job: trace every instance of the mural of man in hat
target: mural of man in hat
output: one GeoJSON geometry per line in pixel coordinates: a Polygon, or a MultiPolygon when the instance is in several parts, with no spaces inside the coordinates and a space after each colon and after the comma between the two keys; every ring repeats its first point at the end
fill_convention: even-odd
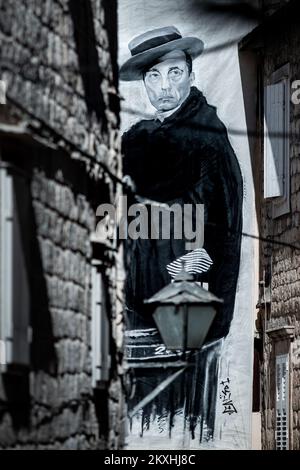
{"type": "MultiPolygon", "coordinates": [[[[204,46],[202,41],[195,37],[183,37],[174,25],[149,31],[134,38],[128,45],[132,56],[120,67],[120,79],[127,81],[143,80],[150,102],[157,109],[154,118],[141,120],[124,133],[122,140],[123,164],[124,174],[129,178],[137,194],[149,200],[169,204],[204,204],[204,246],[200,256],[207,254],[212,263],[207,264],[208,269],[196,269],[201,261],[193,259],[197,280],[207,283],[210,291],[224,300],[224,304],[216,318],[209,334],[208,340],[222,338],[228,333],[233,314],[239,269],[242,223],[242,209],[243,185],[239,164],[229,141],[225,127],[218,117],[215,108],[208,104],[201,91],[194,86],[193,60],[202,53],[204,46]]],[[[169,240],[138,239],[129,241],[126,248],[127,260],[127,274],[126,299],[129,315],[130,328],[154,327],[152,317],[147,315],[143,302],[171,281],[170,266],[183,256],[189,256],[184,240],[177,240],[173,237],[169,240]]]]}

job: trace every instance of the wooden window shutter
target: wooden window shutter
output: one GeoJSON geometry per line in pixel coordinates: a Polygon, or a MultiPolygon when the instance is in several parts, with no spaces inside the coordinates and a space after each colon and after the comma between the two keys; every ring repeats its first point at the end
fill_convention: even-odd
{"type": "Polygon", "coordinates": [[[106,293],[101,264],[98,261],[94,260],[92,266],[92,323],[91,327],[92,341],[92,386],[95,388],[103,386],[109,379],[110,359],[110,328],[107,309],[106,293]]]}
{"type": "Polygon", "coordinates": [[[28,335],[30,320],[30,296],[28,254],[29,246],[27,242],[30,235],[28,226],[29,196],[28,184],[23,176],[16,173],[8,166],[0,167],[0,297],[0,338],[4,343],[5,347],[6,365],[29,365],[29,355],[30,347],[28,335]]]}
{"type": "Polygon", "coordinates": [[[285,81],[281,82],[265,87],[265,114],[264,131],[265,135],[264,140],[264,198],[270,198],[279,197],[284,195],[285,173],[285,124],[285,81]]]}
{"type": "Polygon", "coordinates": [[[276,429],[275,433],[276,447],[277,450],[287,450],[289,447],[289,355],[287,354],[276,356],[276,429]]]}
{"type": "Polygon", "coordinates": [[[7,168],[0,168],[0,267],[0,329],[0,336],[4,344],[5,352],[5,365],[12,362],[13,350],[12,344],[13,340],[13,298],[12,294],[13,266],[13,248],[12,244],[13,240],[13,186],[12,175],[9,174],[7,168]]]}

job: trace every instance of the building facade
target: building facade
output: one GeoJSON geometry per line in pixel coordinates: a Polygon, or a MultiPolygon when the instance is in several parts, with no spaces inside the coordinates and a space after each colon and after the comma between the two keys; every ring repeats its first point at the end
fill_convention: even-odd
{"type": "Polygon", "coordinates": [[[299,201],[300,178],[299,168],[299,94],[297,90],[299,83],[300,71],[298,62],[300,41],[296,2],[292,1],[284,2],[264,2],[264,19],[261,25],[246,37],[241,48],[241,54],[248,54],[248,62],[255,71],[256,81],[255,90],[252,90],[253,101],[248,110],[256,118],[252,120],[253,152],[252,152],[256,191],[256,203],[260,237],[260,293],[257,306],[256,365],[256,387],[260,388],[260,405],[257,392],[257,407],[261,409],[262,427],[262,449],[300,449],[299,413],[300,409],[299,380],[299,201]]]}
{"type": "Polygon", "coordinates": [[[116,60],[117,47],[116,2],[103,0],[72,1],[62,0],[18,0],[0,1],[0,33],[1,41],[0,64],[1,95],[0,114],[0,338],[1,351],[0,394],[0,449],[82,449],[121,448],[123,439],[122,350],[122,283],[118,248],[109,240],[100,240],[95,236],[97,207],[103,203],[113,203],[120,188],[118,177],[120,173],[119,129],[116,60]]]}

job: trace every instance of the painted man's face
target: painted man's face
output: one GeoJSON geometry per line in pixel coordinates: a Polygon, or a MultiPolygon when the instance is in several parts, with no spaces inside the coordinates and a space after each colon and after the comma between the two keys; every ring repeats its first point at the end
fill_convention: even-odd
{"type": "Polygon", "coordinates": [[[180,58],[170,58],[166,55],[160,59],[160,61],[151,67],[144,75],[144,82],[149,99],[152,105],[159,111],[169,111],[181,105],[184,100],[188,97],[193,79],[193,73],[190,74],[188,68],[185,57],[180,58]]]}

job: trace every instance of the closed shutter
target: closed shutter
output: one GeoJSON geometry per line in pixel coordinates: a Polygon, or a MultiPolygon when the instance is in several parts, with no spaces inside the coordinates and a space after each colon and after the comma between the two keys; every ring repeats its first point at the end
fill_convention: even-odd
{"type": "Polygon", "coordinates": [[[5,370],[5,366],[7,362],[6,359],[6,347],[5,343],[3,339],[0,339],[0,371],[2,370],[2,366],[4,366],[4,370],[5,370]]]}
{"type": "Polygon", "coordinates": [[[279,197],[284,195],[285,174],[285,135],[286,131],[285,106],[285,81],[281,82],[265,87],[265,113],[264,132],[265,136],[264,141],[264,197],[267,198],[279,197]]]}
{"type": "Polygon", "coordinates": [[[7,85],[6,81],[2,80],[0,80],[0,105],[5,105],[7,100],[6,101],[7,85]]]}
{"type": "Polygon", "coordinates": [[[92,386],[95,388],[103,385],[109,379],[110,357],[110,353],[109,349],[110,345],[110,332],[109,321],[107,313],[106,296],[105,286],[103,280],[103,275],[101,271],[101,265],[95,260],[92,267],[92,323],[91,327],[92,341],[92,386]]]}
{"type": "Polygon", "coordinates": [[[276,450],[287,450],[289,447],[289,378],[289,358],[288,353],[284,355],[280,355],[276,357],[276,431],[275,435],[276,443],[276,450]]]}
{"type": "Polygon", "coordinates": [[[8,172],[7,168],[0,168],[0,267],[0,321],[0,336],[5,348],[5,358],[6,364],[11,363],[13,358],[13,288],[12,284],[13,276],[13,178],[8,172]]]}
{"type": "Polygon", "coordinates": [[[29,365],[29,343],[28,338],[30,306],[30,301],[28,241],[29,237],[28,217],[29,205],[29,194],[28,185],[24,178],[8,167],[0,167],[0,174],[0,338],[5,349],[5,364],[29,365]]]}

